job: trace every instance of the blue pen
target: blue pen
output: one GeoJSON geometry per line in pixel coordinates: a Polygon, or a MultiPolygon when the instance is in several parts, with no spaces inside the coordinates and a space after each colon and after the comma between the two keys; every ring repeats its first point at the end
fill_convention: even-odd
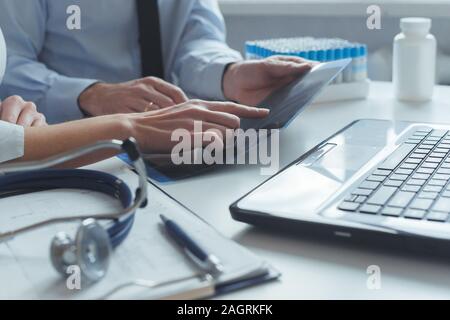
{"type": "Polygon", "coordinates": [[[223,272],[223,267],[218,258],[214,255],[207,252],[198,244],[177,224],[173,221],[167,218],[163,215],[159,215],[169,235],[176,243],[182,247],[190,258],[194,262],[201,268],[207,271],[212,273],[219,274],[223,272]]]}

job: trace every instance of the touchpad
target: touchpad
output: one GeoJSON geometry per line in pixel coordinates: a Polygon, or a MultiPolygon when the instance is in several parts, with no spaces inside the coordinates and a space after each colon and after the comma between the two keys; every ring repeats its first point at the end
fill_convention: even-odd
{"type": "Polygon", "coordinates": [[[331,144],[327,144],[312,153],[305,159],[274,177],[254,191],[239,203],[239,208],[258,212],[296,214],[314,213],[319,206],[334,193],[381,149],[376,147],[331,144]]]}

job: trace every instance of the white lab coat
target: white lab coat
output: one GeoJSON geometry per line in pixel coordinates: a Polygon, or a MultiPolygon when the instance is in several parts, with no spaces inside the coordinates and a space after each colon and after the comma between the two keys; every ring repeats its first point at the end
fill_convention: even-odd
{"type": "MultiPolygon", "coordinates": [[[[18,158],[24,156],[24,128],[20,126],[11,124],[0,120],[0,163],[18,158]]],[[[0,85],[2,80],[5,68],[6,62],[6,48],[4,40],[1,29],[0,30],[0,85]]],[[[0,110],[1,112],[1,105],[0,110]]]]}
{"type": "Polygon", "coordinates": [[[24,154],[24,128],[20,126],[8,123],[0,120],[0,163],[22,157],[24,154]]]}

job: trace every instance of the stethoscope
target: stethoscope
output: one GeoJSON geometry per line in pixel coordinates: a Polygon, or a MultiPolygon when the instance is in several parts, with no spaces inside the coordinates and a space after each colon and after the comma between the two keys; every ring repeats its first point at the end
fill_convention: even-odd
{"type": "Polygon", "coordinates": [[[82,277],[87,280],[94,282],[99,280],[106,275],[110,262],[112,250],[121,244],[129,234],[134,222],[134,215],[137,209],[145,207],[147,203],[147,177],[145,164],[139,152],[134,138],[122,142],[116,140],[100,142],[41,161],[23,163],[0,166],[0,198],[48,190],[61,189],[79,189],[97,191],[119,200],[123,208],[120,212],[95,215],[95,219],[90,216],[80,215],[68,217],[56,217],[0,234],[0,244],[26,232],[54,224],[81,221],[74,240],[66,232],[60,232],[54,236],[50,248],[50,259],[53,266],[61,275],[68,277],[71,266],[78,266],[82,277]],[[125,182],[112,175],[98,171],[77,169],[66,170],[60,169],[44,170],[102,149],[114,149],[127,154],[133,165],[139,177],[139,185],[133,200],[133,194],[125,182]],[[108,224],[102,225],[97,221],[110,220],[108,224]]]}

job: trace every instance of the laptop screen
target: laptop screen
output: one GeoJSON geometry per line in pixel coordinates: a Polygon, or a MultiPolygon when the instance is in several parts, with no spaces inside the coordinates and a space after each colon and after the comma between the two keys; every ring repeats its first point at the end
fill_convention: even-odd
{"type": "Polygon", "coordinates": [[[272,94],[260,104],[260,106],[271,110],[269,117],[262,119],[241,119],[241,128],[245,130],[252,128],[257,129],[274,129],[286,127],[326,86],[350,63],[351,59],[345,59],[326,63],[322,63],[316,66],[307,73],[292,83],[278,90],[272,94]]]}

